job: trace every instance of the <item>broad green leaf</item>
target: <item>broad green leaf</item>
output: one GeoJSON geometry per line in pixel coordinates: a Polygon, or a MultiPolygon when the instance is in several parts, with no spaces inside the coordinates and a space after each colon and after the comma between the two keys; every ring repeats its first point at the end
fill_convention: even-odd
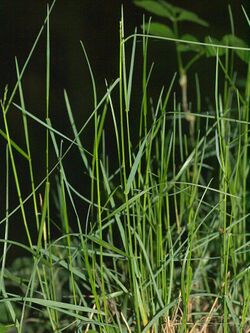
{"type": "Polygon", "coordinates": [[[175,6],[169,3],[164,0],[158,0],[160,4],[172,14],[172,16],[176,18],[177,15],[181,9],[181,8],[175,6]]]}
{"type": "Polygon", "coordinates": [[[190,34],[185,34],[181,36],[181,37],[182,40],[186,40],[196,42],[198,42],[198,39],[194,36],[190,34]]]}
{"type": "Polygon", "coordinates": [[[221,56],[226,53],[224,48],[218,48],[215,46],[213,45],[221,45],[222,43],[218,40],[212,37],[208,36],[206,36],[204,40],[205,43],[207,44],[211,44],[211,46],[209,46],[205,45],[206,56],[208,57],[212,57],[216,56],[217,52],[217,48],[218,50],[218,55],[221,56]]]}
{"type": "Polygon", "coordinates": [[[167,6],[169,5],[164,3],[160,3],[156,1],[151,0],[147,0],[141,1],[138,0],[134,2],[137,6],[142,8],[149,12],[157,15],[163,17],[165,17],[171,20],[171,21],[175,20],[174,14],[171,10],[171,6],[167,6]]]}
{"type": "MultiPolygon", "coordinates": [[[[179,51],[184,52],[190,52],[188,51],[198,52],[202,50],[204,48],[200,45],[198,45],[190,43],[181,43],[177,45],[179,46],[178,47],[179,51]]],[[[189,34],[185,34],[181,36],[181,39],[185,41],[198,42],[199,42],[197,38],[194,36],[189,34]]]]}
{"type": "Polygon", "coordinates": [[[166,25],[159,23],[155,22],[155,23],[153,22],[149,24],[145,24],[146,31],[149,31],[150,34],[159,36],[169,38],[176,38],[175,34],[174,33],[171,28],[170,28],[166,25]]]}
{"type": "Polygon", "coordinates": [[[180,12],[178,18],[177,16],[177,21],[187,21],[195,23],[206,27],[209,26],[208,22],[207,22],[199,17],[198,15],[190,11],[182,9],[180,9],[180,12]]]}
{"type": "MultiPolygon", "coordinates": [[[[225,34],[222,40],[222,43],[225,45],[236,47],[244,48],[248,48],[248,45],[240,38],[234,35],[230,34],[226,35],[225,34]]],[[[250,59],[250,51],[248,50],[243,50],[235,49],[234,51],[241,60],[247,63],[249,63],[250,59]]]]}
{"type": "Polygon", "coordinates": [[[206,27],[209,25],[206,21],[202,19],[196,14],[192,12],[182,8],[174,6],[165,1],[145,0],[139,1],[141,0],[137,0],[133,3],[138,6],[150,12],[159,16],[168,18],[169,19],[174,22],[175,21],[187,21],[195,23],[206,27]]]}

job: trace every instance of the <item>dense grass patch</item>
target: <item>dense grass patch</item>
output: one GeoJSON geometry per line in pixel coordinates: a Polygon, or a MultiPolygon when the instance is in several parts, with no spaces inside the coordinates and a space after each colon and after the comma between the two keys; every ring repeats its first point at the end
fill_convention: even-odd
{"type": "Polygon", "coordinates": [[[70,137],[59,131],[51,122],[50,95],[50,15],[53,5],[48,10],[45,21],[23,68],[16,59],[17,84],[12,91],[6,88],[1,101],[2,114],[4,126],[0,133],[6,144],[6,182],[0,183],[6,190],[6,214],[1,219],[1,242],[3,246],[0,276],[0,332],[7,332],[15,328],[19,332],[155,332],[247,332],[250,324],[249,217],[249,110],[250,80],[249,49],[229,35],[220,43],[208,38],[202,44],[198,40],[163,36],[150,29],[157,26],[144,23],[141,32],[125,36],[123,14],[120,23],[120,47],[118,76],[111,82],[106,82],[106,93],[100,97],[96,88],[95,78],[83,42],[81,46],[88,67],[93,89],[93,110],[85,124],[75,123],[69,94],[64,90],[65,107],[73,133],[70,137]],[[31,110],[26,110],[26,98],[22,83],[30,59],[42,33],[47,35],[46,56],[46,115],[42,120],[31,110]],[[172,78],[154,97],[151,93],[152,73],[158,65],[149,63],[147,55],[154,45],[151,41],[156,39],[177,48],[178,67],[173,69],[172,78]],[[195,61],[209,61],[209,80],[214,94],[208,97],[202,89],[202,80],[207,80],[191,70],[193,59],[184,66],[184,52],[195,52],[195,61]],[[10,111],[22,114],[25,148],[13,140],[9,118],[10,111]],[[28,130],[34,121],[45,130],[45,152],[34,146],[28,130]],[[23,243],[9,237],[9,228],[14,216],[20,212],[22,218],[14,222],[17,226],[23,224],[27,241],[23,243]],[[77,151],[79,163],[79,182],[76,187],[71,181],[72,169],[65,161],[70,158],[72,151],[77,151]],[[26,198],[23,194],[21,172],[18,161],[24,159],[29,175],[30,193],[26,198]],[[36,171],[32,162],[41,155],[46,156],[45,165],[41,166],[47,175],[39,185],[36,181],[36,171]],[[9,184],[14,182],[20,205],[10,210],[9,184]],[[91,127],[94,134],[92,151],[84,147],[86,127],[91,127]],[[26,255],[7,265],[8,250],[26,251],[26,255]],[[194,79],[195,100],[189,105],[187,81],[191,75],[194,79]],[[89,198],[83,194],[84,183],[89,185],[89,198]],[[53,235],[55,219],[60,236],[53,235]],[[240,66],[241,81],[236,77],[240,66]],[[33,216],[32,221],[26,218],[28,214],[33,216]],[[54,206],[59,216],[54,216],[54,206]]]}

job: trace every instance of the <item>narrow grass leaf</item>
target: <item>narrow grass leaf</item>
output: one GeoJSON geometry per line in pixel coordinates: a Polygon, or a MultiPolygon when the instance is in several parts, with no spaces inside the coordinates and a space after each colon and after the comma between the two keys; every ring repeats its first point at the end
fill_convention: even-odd
{"type": "Polygon", "coordinates": [[[13,327],[14,330],[14,325],[4,325],[0,323],[0,333],[5,333],[9,332],[13,327]]]}
{"type": "Polygon", "coordinates": [[[136,173],[138,169],[138,167],[143,155],[143,151],[147,141],[147,136],[146,136],[143,141],[136,156],[135,160],[132,166],[128,179],[126,184],[124,193],[127,194],[129,193],[132,183],[134,180],[136,173]]]}
{"type": "Polygon", "coordinates": [[[69,118],[72,129],[74,134],[75,140],[79,149],[83,162],[91,177],[92,175],[92,171],[90,167],[83,147],[80,139],[78,131],[75,124],[74,117],[72,112],[71,107],[69,100],[68,95],[66,90],[64,90],[64,97],[69,118]]]}
{"type": "Polygon", "coordinates": [[[244,9],[243,4],[241,7],[246,19],[249,26],[250,26],[250,21],[249,17],[246,12],[245,7],[244,9]]]}
{"type": "Polygon", "coordinates": [[[233,320],[237,332],[240,332],[240,323],[238,317],[238,315],[236,314],[231,301],[228,296],[229,295],[225,295],[225,297],[226,303],[233,320]]]}
{"type": "MultiPolygon", "coordinates": [[[[10,138],[10,143],[13,148],[22,156],[26,159],[28,160],[30,159],[27,153],[10,138]]],[[[8,139],[6,134],[1,128],[0,130],[0,135],[7,141],[8,139]]]]}
{"type": "Polygon", "coordinates": [[[19,85],[19,82],[22,78],[30,61],[35,50],[37,46],[44,29],[46,25],[48,19],[50,15],[57,0],[54,0],[50,7],[49,11],[48,11],[44,21],[44,23],[40,29],[38,35],[37,35],[30,51],[25,62],[20,74],[20,76],[13,89],[12,93],[10,97],[6,108],[6,112],[7,112],[14,98],[19,85]]]}
{"type": "Polygon", "coordinates": [[[171,309],[177,304],[177,300],[174,300],[165,307],[158,312],[148,323],[144,328],[142,331],[142,333],[145,333],[150,332],[150,328],[154,325],[157,324],[160,318],[164,318],[166,314],[167,313],[168,313],[170,309],[171,309]]]}
{"type": "Polygon", "coordinates": [[[124,257],[127,257],[127,254],[116,247],[107,242],[103,240],[90,235],[85,235],[86,237],[87,238],[96,243],[102,246],[102,247],[107,249],[120,255],[124,257]]]}
{"type": "Polygon", "coordinates": [[[164,305],[160,294],[160,291],[157,286],[154,276],[149,259],[148,255],[147,254],[146,250],[142,241],[138,234],[138,233],[135,232],[136,238],[137,239],[140,246],[144,255],[145,260],[147,265],[154,289],[156,293],[160,305],[163,309],[164,305]]]}

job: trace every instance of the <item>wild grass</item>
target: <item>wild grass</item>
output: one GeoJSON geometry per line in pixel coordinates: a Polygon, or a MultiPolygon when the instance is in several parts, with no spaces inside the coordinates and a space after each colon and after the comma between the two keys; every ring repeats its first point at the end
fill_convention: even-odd
{"type": "Polygon", "coordinates": [[[53,5],[48,8],[45,22],[22,69],[16,59],[17,83],[12,92],[6,89],[1,104],[4,127],[1,134],[6,143],[6,182],[1,184],[5,189],[5,215],[1,220],[3,252],[1,259],[0,286],[0,332],[39,332],[163,332],[248,332],[250,328],[249,212],[249,121],[250,63],[244,65],[244,87],[239,87],[236,79],[237,65],[234,56],[237,49],[249,55],[250,49],[207,43],[216,55],[209,74],[214,93],[210,98],[210,108],[205,104],[199,74],[195,74],[196,100],[188,116],[175,92],[178,87],[178,76],[173,69],[173,79],[152,99],[150,88],[153,68],[148,62],[148,50],[154,46],[149,42],[156,38],[170,46],[181,41],[149,35],[146,30],[126,37],[123,15],[120,24],[120,48],[118,77],[111,83],[106,81],[106,93],[100,97],[96,88],[95,77],[83,43],[81,45],[93,88],[93,110],[85,124],[75,123],[69,95],[64,91],[65,105],[72,130],[71,138],[55,128],[50,119],[50,15],[53,5]],[[29,61],[42,33],[46,33],[46,119],[39,119],[32,110],[27,110],[22,82],[29,61]],[[25,147],[21,148],[12,138],[9,121],[9,112],[22,113],[25,147]],[[30,148],[33,144],[29,132],[31,120],[43,127],[46,139],[45,152],[30,148]],[[71,170],[64,162],[75,148],[81,159],[79,165],[79,189],[71,183],[71,170]],[[45,177],[40,184],[36,183],[33,162],[38,151],[46,156],[45,177]],[[29,172],[30,194],[24,198],[17,156],[25,160],[29,172]],[[27,241],[23,243],[9,237],[10,223],[24,224],[27,241]],[[6,265],[9,248],[26,250],[26,256],[17,258],[11,265],[6,265]],[[61,236],[53,236],[53,216],[50,208],[56,205],[58,210],[61,236]],[[15,209],[10,210],[9,184],[14,181],[19,202],[15,209]],[[91,126],[94,134],[92,152],[84,148],[86,126],[91,126]],[[81,189],[85,182],[90,186],[90,197],[85,197],[81,189]],[[110,137],[115,139],[115,149],[109,150],[110,137]],[[134,97],[134,91],[141,96],[139,108],[134,97]],[[16,222],[12,219],[19,211],[22,218],[16,222]],[[141,76],[141,82],[134,81],[137,70],[141,76]],[[27,212],[27,202],[32,202],[32,211],[27,212]],[[51,184],[56,177],[56,189],[51,189],[51,184]],[[81,215],[79,206],[84,207],[85,215],[81,215]],[[33,221],[27,220],[27,215],[32,213],[33,221]],[[134,122],[139,113],[139,125],[134,122]],[[226,55],[220,56],[221,47],[226,55]]]}

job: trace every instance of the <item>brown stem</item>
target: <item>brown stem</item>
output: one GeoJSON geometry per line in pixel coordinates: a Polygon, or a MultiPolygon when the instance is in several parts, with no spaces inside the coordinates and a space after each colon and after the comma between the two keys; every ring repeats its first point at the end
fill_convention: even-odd
{"type": "Polygon", "coordinates": [[[195,116],[191,114],[189,108],[188,108],[187,89],[187,76],[185,72],[182,72],[180,78],[179,82],[182,92],[182,104],[183,110],[185,113],[185,118],[189,123],[189,127],[190,135],[193,140],[194,137],[194,132],[195,120],[195,116]]]}

